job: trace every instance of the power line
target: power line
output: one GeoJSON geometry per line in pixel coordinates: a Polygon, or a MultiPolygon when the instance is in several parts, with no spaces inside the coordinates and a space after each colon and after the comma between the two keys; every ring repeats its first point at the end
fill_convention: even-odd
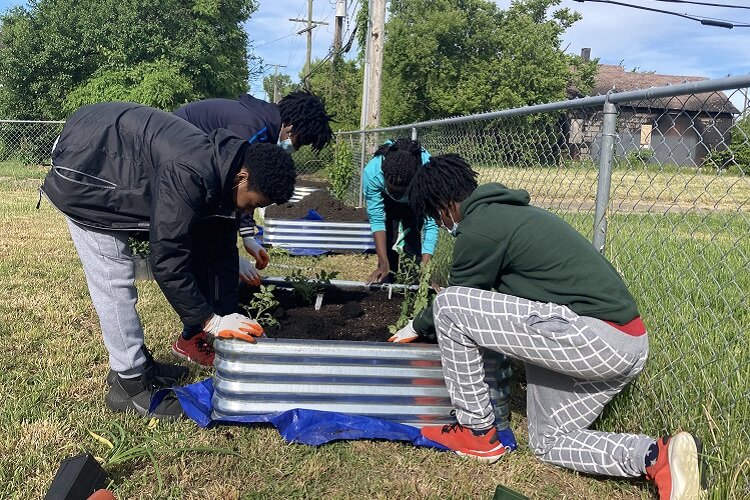
{"type": "Polygon", "coordinates": [[[712,7],[743,9],[750,10],[750,6],[746,6],[725,4],[710,3],[706,2],[702,2],[691,0],[652,0],[661,2],[681,4],[687,4],[712,7]]]}
{"type": "Polygon", "coordinates": [[[314,25],[309,28],[305,28],[299,31],[292,33],[286,35],[270,41],[253,47],[255,49],[274,43],[278,41],[295,35],[299,35],[313,29],[317,27],[319,25],[314,25]]]}
{"type": "Polygon", "coordinates": [[[610,4],[642,10],[672,15],[699,22],[703,25],[719,27],[730,29],[737,27],[750,27],[750,24],[744,23],[738,23],[723,21],[707,18],[703,18],[686,14],[682,14],[677,12],[669,11],[619,2],[614,0],[573,0],[580,3],[588,2],[610,4]]]}

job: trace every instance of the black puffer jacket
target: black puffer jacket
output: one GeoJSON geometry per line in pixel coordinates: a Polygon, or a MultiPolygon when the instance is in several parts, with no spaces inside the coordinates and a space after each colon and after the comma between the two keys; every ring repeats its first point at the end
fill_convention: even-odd
{"type": "Polygon", "coordinates": [[[209,217],[234,217],[234,208],[231,196],[234,177],[239,170],[247,142],[226,130],[220,130],[208,135],[181,119],[157,109],[131,103],[113,102],[82,107],[67,120],[52,155],[53,165],[42,186],[42,191],[55,206],[70,218],[84,225],[109,230],[148,230],[151,252],[150,258],[155,277],[165,295],[185,324],[200,324],[212,315],[212,309],[199,290],[190,268],[191,230],[199,220],[209,217]]]}

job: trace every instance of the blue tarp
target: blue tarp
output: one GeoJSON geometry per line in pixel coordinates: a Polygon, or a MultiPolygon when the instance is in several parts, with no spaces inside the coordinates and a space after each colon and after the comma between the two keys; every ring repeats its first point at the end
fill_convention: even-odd
{"type": "MultiPolygon", "coordinates": [[[[206,427],[218,424],[250,424],[267,423],[273,425],[287,442],[306,444],[315,446],[338,440],[371,439],[382,439],[392,441],[407,441],[416,446],[423,446],[446,450],[443,446],[423,437],[418,428],[381,419],[355,415],[304,409],[295,409],[282,412],[257,415],[248,415],[239,417],[213,418],[212,411],[213,380],[209,378],[201,382],[182,387],[172,388],[187,415],[201,427],[206,427]]],[[[499,431],[501,442],[513,450],[517,447],[515,438],[510,428],[499,431]]],[[[170,390],[161,390],[155,396],[151,405],[152,410],[168,394],[170,390]]]]}

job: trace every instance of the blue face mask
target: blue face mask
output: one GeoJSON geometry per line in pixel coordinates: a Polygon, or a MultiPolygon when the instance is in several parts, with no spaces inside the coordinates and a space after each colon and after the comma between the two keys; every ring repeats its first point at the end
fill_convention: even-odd
{"type": "Polygon", "coordinates": [[[288,138],[284,140],[283,141],[279,139],[277,143],[277,145],[283,149],[285,151],[290,154],[296,151],[295,150],[295,149],[291,139],[289,138],[288,138]]]}

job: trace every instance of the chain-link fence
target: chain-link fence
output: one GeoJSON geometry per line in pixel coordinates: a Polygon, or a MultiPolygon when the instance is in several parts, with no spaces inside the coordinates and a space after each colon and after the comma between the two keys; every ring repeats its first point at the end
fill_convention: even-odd
{"type": "MultiPolygon", "coordinates": [[[[6,120],[0,119],[0,161],[12,161],[30,165],[49,164],[52,146],[65,121],[50,121],[6,120]]],[[[332,147],[327,147],[316,154],[308,146],[293,154],[298,172],[303,179],[324,180],[326,167],[332,163],[334,151],[332,147]]]]}
{"type": "MultiPolygon", "coordinates": [[[[622,274],[636,299],[650,332],[650,359],[646,371],[612,404],[597,426],[602,429],[645,433],[655,436],[685,428],[703,437],[715,498],[749,498],[750,492],[750,299],[750,119],[742,91],[750,85],[750,76],[746,76],[620,93],[479,115],[372,130],[340,133],[337,141],[347,143],[360,170],[378,145],[389,139],[408,137],[417,138],[431,154],[459,153],[480,173],[480,182],[496,182],[530,191],[532,204],[552,210],[593,241],[622,274]]],[[[443,281],[449,269],[451,244],[445,237],[435,258],[443,281]]],[[[359,180],[354,178],[350,195],[361,203],[359,180]]]]}
{"type": "Polygon", "coordinates": [[[35,121],[13,120],[0,120],[0,162],[10,161],[33,165],[48,164],[51,158],[51,150],[55,139],[61,131],[64,121],[35,121]]]}

